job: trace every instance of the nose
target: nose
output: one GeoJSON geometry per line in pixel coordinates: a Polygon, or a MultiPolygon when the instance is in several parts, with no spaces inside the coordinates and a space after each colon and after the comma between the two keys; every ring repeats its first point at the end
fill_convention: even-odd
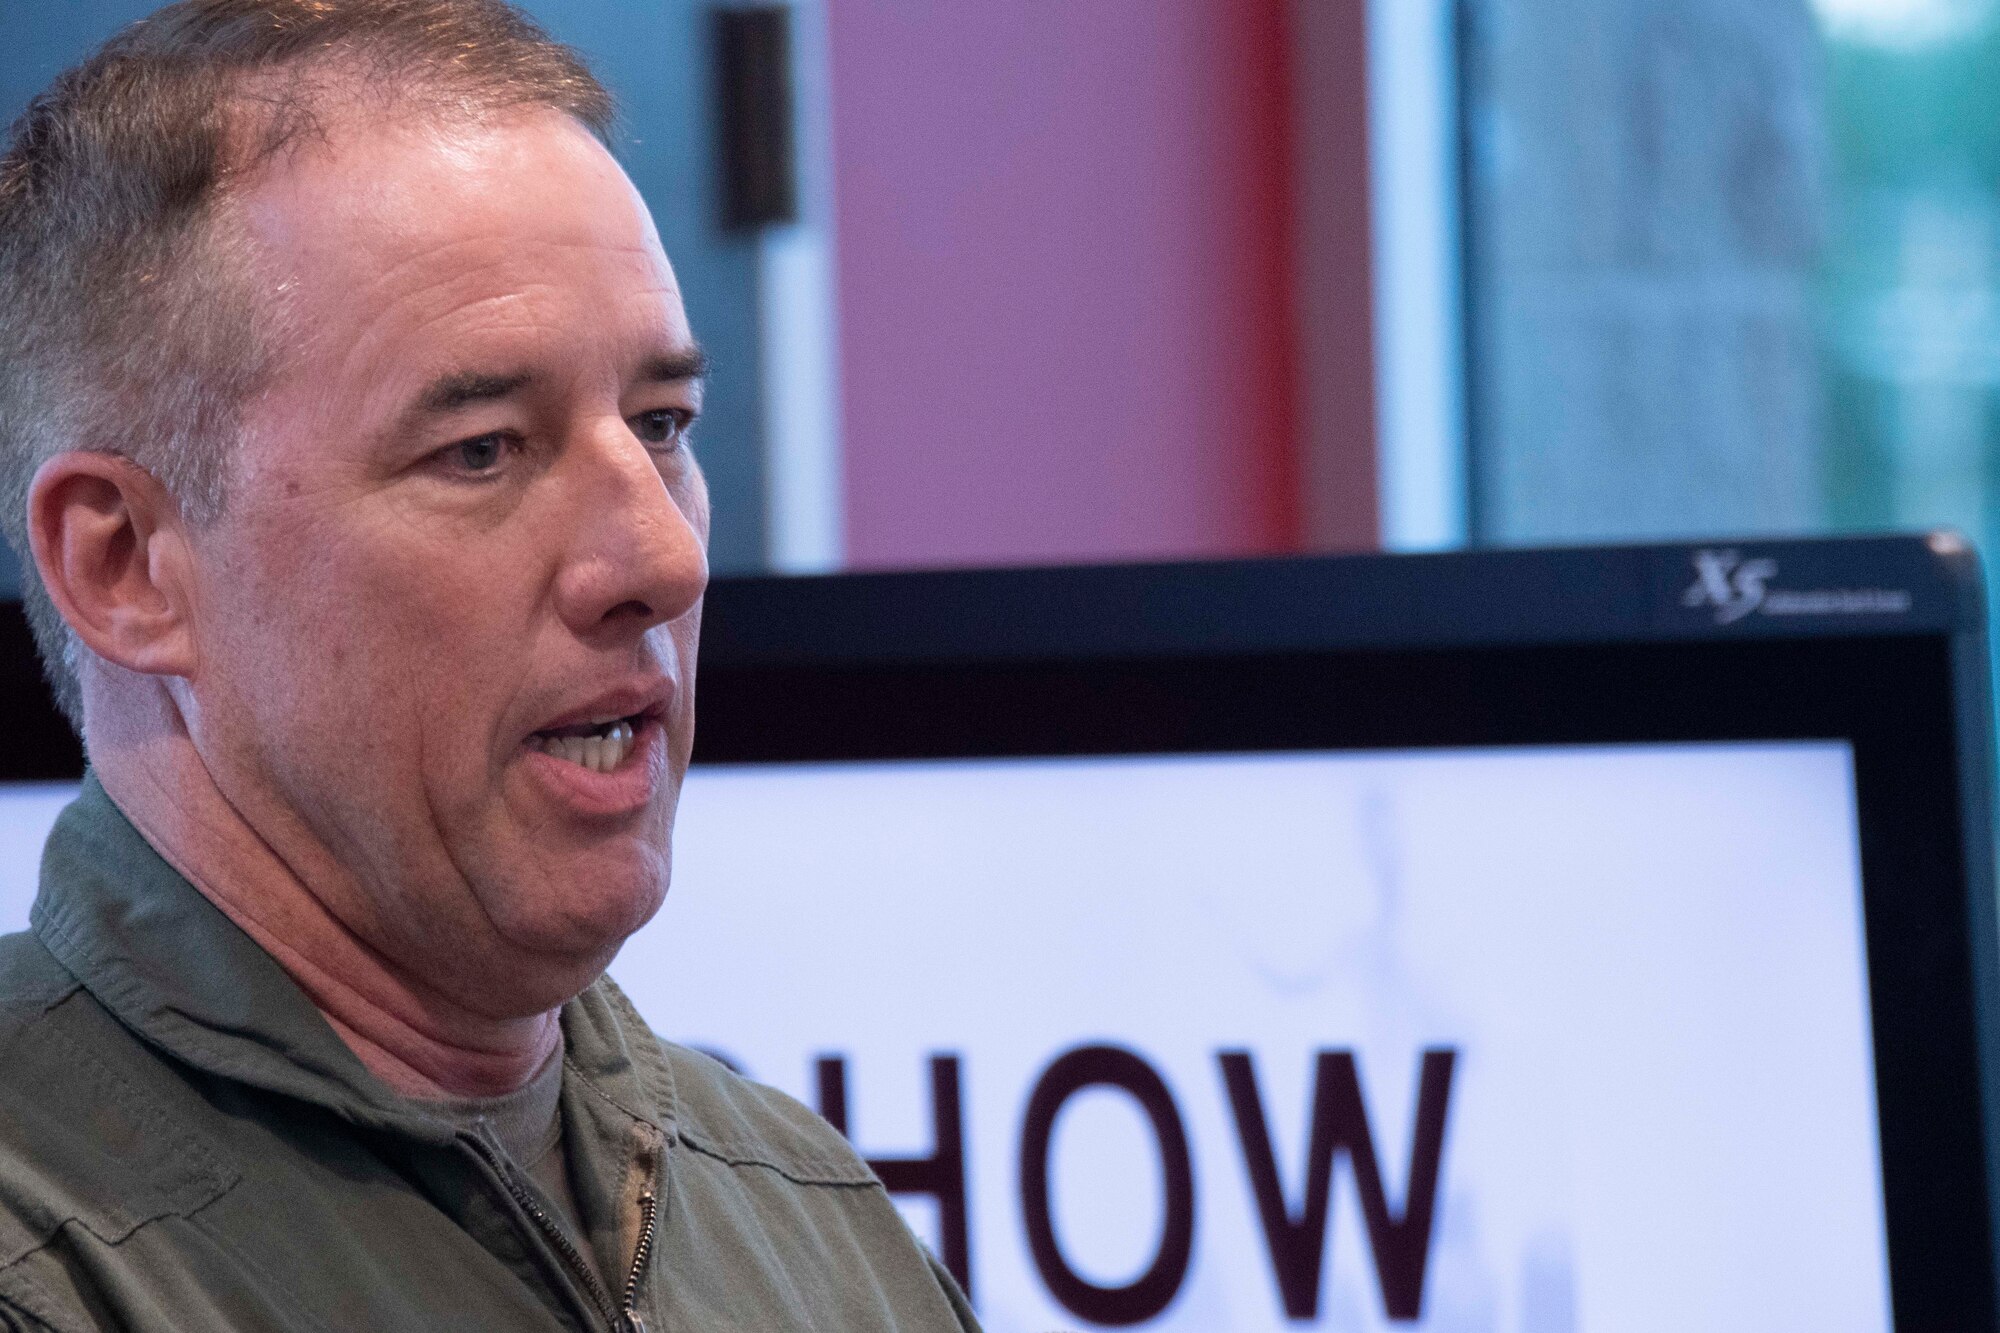
{"type": "Polygon", "coordinates": [[[634,637],[693,610],[704,593],[708,575],[706,552],[708,517],[705,485],[693,457],[685,452],[661,459],[640,442],[623,421],[615,417],[590,429],[567,450],[559,468],[568,474],[566,513],[569,541],[554,584],[558,614],[581,639],[628,635],[634,637]]]}

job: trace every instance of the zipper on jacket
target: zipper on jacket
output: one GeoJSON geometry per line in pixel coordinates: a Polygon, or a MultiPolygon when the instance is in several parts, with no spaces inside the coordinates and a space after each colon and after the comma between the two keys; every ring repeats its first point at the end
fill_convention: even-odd
{"type": "Polygon", "coordinates": [[[584,1289],[614,1333],[647,1333],[647,1327],[636,1307],[642,1277],[653,1241],[657,1218],[657,1200],[650,1180],[640,1197],[641,1227],[632,1263],[624,1288],[622,1305],[615,1305],[611,1294],[565,1232],[518,1181],[508,1162],[475,1134],[461,1134],[462,1140],[469,1144],[499,1178],[508,1193],[553,1246],[566,1267],[584,1289]]]}
{"type": "Polygon", "coordinates": [[[620,1333],[647,1333],[646,1325],[637,1311],[639,1292],[654,1239],[657,1221],[657,1198],[653,1181],[649,1178],[639,1197],[641,1218],[638,1236],[623,1292],[620,1333]]]}

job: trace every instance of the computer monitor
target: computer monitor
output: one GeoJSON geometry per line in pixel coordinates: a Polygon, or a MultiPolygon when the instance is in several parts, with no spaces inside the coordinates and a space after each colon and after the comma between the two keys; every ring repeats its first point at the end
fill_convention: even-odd
{"type": "MultiPolygon", "coordinates": [[[[682,798],[672,894],[611,969],[656,1027],[797,1095],[848,1132],[999,1333],[1069,1328],[1582,1331],[1954,1330],[1995,1327],[1996,958],[1985,627],[1972,554],[1941,537],[722,581],[711,592],[699,680],[697,761],[682,798]]],[[[23,841],[61,791],[19,787],[23,841]]]]}

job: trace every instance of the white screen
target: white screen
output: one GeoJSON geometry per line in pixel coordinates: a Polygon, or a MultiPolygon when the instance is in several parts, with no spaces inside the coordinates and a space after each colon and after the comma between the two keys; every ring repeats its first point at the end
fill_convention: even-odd
{"type": "MultiPolygon", "coordinates": [[[[813,1105],[815,1057],[844,1056],[852,1137],[869,1157],[924,1156],[934,1145],[929,1057],[954,1056],[962,1085],[974,1299],[993,1333],[1080,1328],[1031,1259],[1020,1176],[1024,1112],[1038,1079],[1060,1053],[1091,1043],[1126,1048],[1157,1073],[1184,1128],[1193,1181],[1192,1261],[1150,1330],[1418,1329],[1474,1333],[1648,1333],[1890,1328],[1850,752],[1840,744],[1759,744],[697,768],[685,786],[669,904],[625,949],[612,970],[662,1033],[717,1050],[813,1105]],[[1308,1105],[1319,1051],[1352,1054],[1391,1217],[1405,1210],[1420,1064],[1427,1048],[1454,1052],[1418,1320],[1390,1322],[1348,1156],[1338,1158],[1312,1316],[1288,1321],[1218,1052],[1249,1051],[1283,1205],[1296,1222],[1306,1193],[1308,1105]]],[[[1098,1086],[1063,1102],[1048,1149],[1048,1217],[1066,1267],[1100,1288],[1127,1283],[1148,1267],[1163,1234],[1165,1190],[1152,1125],[1129,1094],[1098,1086]]],[[[940,1208],[918,1197],[905,1210],[935,1245],[940,1208]]],[[[31,829],[0,804],[0,836],[30,837],[31,829]]],[[[8,845],[8,868],[33,862],[28,847],[8,845]]]]}
{"type": "Polygon", "coordinates": [[[60,810],[74,798],[78,789],[75,783],[0,784],[0,934],[25,929],[38,881],[42,845],[60,810]]]}

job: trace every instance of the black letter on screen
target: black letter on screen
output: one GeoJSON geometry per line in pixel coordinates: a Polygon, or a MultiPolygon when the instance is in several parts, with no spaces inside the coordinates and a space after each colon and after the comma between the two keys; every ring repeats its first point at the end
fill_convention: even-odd
{"type": "Polygon", "coordinates": [[[1044,1071],[1031,1094],[1023,1128],[1020,1156],[1020,1180],[1024,1217],[1032,1256],[1048,1289],[1065,1308],[1083,1319],[1102,1325],[1133,1325],[1155,1317],[1171,1303],[1186,1276],[1192,1250],[1195,1206],[1192,1167],[1183,1123],[1165,1082],[1145,1060],[1127,1049],[1087,1045],[1062,1054],[1044,1071]],[[1128,1286],[1100,1287],[1077,1275],[1062,1254],[1054,1233],[1049,1192],[1049,1160],[1055,1121],[1068,1099],[1093,1085],[1117,1088],[1134,1098],[1152,1122],[1162,1165],[1166,1216],[1159,1248],[1147,1270],[1128,1286]]]}
{"type": "Polygon", "coordinates": [[[1352,1052],[1319,1052],[1307,1150],[1303,1207],[1294,1214],[1285,1201],[1250,1053],[1239,1051],[1218,1054],[1286,1315],[1296,1321],[1317,1317],[1335,1153],[1345,1151],[1353,1171],[1388,1318],[1407,1322],[1420,1317],[1455,1050],[1440,1048],[1424,1052],[1402,1218],[1391,1217],[1352,1052]]]}
{"type": "MultiPolygon", "coordinates": [[[[959,1072],[960,1062],[957,1056],[933,1056],[930,1060],[935,1152],[925,1157],[867,1158],[868,1164],[891,1194],[934,1196],[939,1206],[941,1260],[969,1297],[971,1292],[968,1204],[959,1072]]],[[[844,1135],[849,1136],[845,1057],[831,1056],[817,1060],[820,1115],[844,1135]]]]}

